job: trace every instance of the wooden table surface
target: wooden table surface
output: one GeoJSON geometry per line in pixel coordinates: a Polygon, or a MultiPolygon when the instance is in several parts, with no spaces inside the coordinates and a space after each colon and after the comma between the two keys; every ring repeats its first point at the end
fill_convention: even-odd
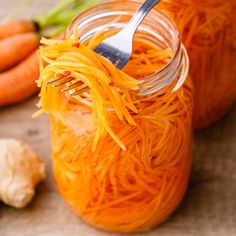
{"type": "MultiPolygon", "coordinates": [[[[195,143],[194,159],[191,178],[188,191],[180,207],[166,223],[149,232],[135,235],[152,236],[236,236],[236,230],[236,132],[236,106],[234,106],[228,114],[219,122],[215,125],[196,134],[195,143]]],[[[47,165],[47,177],[45,181],[38,186],[36,196],[30,205],[26,208],[22,210],[17,210],[0,203],[0,236],[75,236],[79,235],[84,236],[109,236],[118,234],[107,233],[97,230],[88,226],[77,218],[70,210],[57,192],[53,179],[50,156],[49,129],[47,116],[42,116],[36,119],[31,118],[32,114],[36,109],[35,105],[38,99],[37,97],[17,105],[2,109],[0,109],[0,138],[15,138],[23,140],[29,143],[34,149],[45,161],[47,165]]],[[[34,0],[32,5],[27,11],[30,16],[51,6],[56,0],[34,0]]],[[[18,7],[21,1],[7,0],[0,0],[0,17],[11,12],[11,10],[18,7]]]]}

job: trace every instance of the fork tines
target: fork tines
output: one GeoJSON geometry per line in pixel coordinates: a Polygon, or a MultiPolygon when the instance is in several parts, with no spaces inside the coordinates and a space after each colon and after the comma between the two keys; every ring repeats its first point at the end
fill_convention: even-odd
{"type": "Polygon", "coordinates": [[[88,91],[90,89],[81,81],[77,81],[79,80],[75,81],[77,82],[71,83],[76,79],[70,76],[61,76],[63,77],[55,78],[51,79],[46,82],[47,85],[51,85],[54,87],[58,87],[62,86],[64,87],[60,90],[63,92],[66,92],[70,94],[72,96],[80,95],[81,94],[88,91]]]}

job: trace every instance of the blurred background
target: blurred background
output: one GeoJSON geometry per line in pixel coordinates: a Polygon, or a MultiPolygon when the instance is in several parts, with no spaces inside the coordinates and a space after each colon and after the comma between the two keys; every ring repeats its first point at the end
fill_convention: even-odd
{"type": "MultiPolygon", "coordinates": [[[[183,236],[187,235],[216,236],[232,236],[236,235],[236,125],[236,106],[234,106],[227,115],[215,125],[196,133],[194,145],[194,156],[192,172],[189,187],[186,195],[181,205],[169,220],[164,224],[149,232],[136,235],[159,236],[179,235],[183,236]]],[[[45,181],[38,186],[36,197],[28,207],[22,210],[17,210],[0,203],[0,235],[3,236],[41,236],[52,235],[56,236],[79,235],[111,236],[116,234],[102,232],[88,226],[77,218],[58,194],[55,187],[52,172],[50,156],[50,144],[48,120],[46,115],[32,120],[32,115],[37,109],[35,105],[38,100],[37,96],[22,103],[4,108],[0,108],[0,138],[15,138],[23,140],[29,143],[33,148],[47,163],[47,177],[45,181]]],[[[31,0],[25,8],[22,0],[0,0],[0,18],[2,19],[15,14],[22,10],[19,16],[30,17],[46,10],[53,6],[58,1],[54,0],[31,0]]]]}

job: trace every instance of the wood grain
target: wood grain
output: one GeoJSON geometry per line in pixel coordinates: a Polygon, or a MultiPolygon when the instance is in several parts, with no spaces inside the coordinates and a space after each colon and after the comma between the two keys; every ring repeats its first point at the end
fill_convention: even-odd
{"type": "MultiPolygon", "coordinates": [[[[225,236],[236,236],[236,173],[235,169],[236,165],[236,106],[234,106],[228,114],[219,122],[215,125],[196,134],[195,143],[194,159],[192,173],[188,191],[182,204],[169,221],[157,228],[149,232],[135,235],[152,236],[225,236]]],[[[29,143],[34,149],[47,162],[47,178],[38,188],[37,195],[29,207],[23,210],[15,210],[0,203],[0,236],[67,236],[71,235],[92,236],[111,236],[116,234],[102,232],[92,228],[83,223],[73,214],[57,192],[53,179],[50,156],[50,142],[48,120],[46,115],[33,120],[31,116],[36,109],[35,104],[39,98],[33,98],[25,102],[8,108],[0,109],[0,138],[4,138],[11,137],[21,139],[29,143]]],[[[28,15],[33,15],[41,10],[46,9],[56,1],[35,0],[33,5],[28,10],[28,15]]],[[[20,1],[8,0],[10,1],[0,0],[0,17],[4,15],[8,10],[13,9],[20,1]]]]}

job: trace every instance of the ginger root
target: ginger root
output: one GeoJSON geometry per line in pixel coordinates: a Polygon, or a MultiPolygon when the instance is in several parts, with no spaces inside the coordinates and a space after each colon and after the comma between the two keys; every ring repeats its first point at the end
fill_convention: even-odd
{"type": "Polygon", "coordinates": [[[13,139],[1,139],[0,142],[0,200],[7,204],[16,208],[20,208],[24,207],[31,201],[34,196],[35,192],[35,187],[41,180],[45,178],[45,165],[42,160],[38,157],[28,145],[20,141],[13,139]]]}

